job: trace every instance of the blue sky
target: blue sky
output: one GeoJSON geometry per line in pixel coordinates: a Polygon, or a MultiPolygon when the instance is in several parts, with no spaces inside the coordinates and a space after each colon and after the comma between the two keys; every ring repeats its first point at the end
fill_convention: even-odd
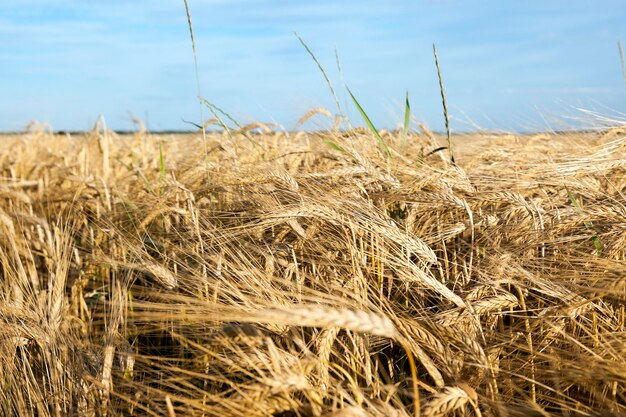
{"type": "MultiPolygon", "coordinates": [[[[561,128],[582,116],[577,107],[619,117],[626,112],[626,89],[621,73],[616,41],[626,42],[626,6],[622,0],[466,1],[462,0],[398,1],[360,0],[322,0],[311,2],[288,0],[189,0],[196,36],[202,95],[245,123],[252,121],[275,122],[290,130],[298,118],[312,108],[322,106],[334,111],[334,102],[320,72],[294,36],[295,30],[303,37],[325,67],[338,92],[340,102],[356,125],[361,120],[348,99],[344,84],[350,87],[377,126],[392,128],[401,124],[405,92],[408,88],[415,118],[438,130],[443,126],[437,79],[431,44],[437,44],[454,129],[481,128],[511,130],[561,128]],[[335,59],[335,46],[339,53],[343,74],[338,73],[335,59]]],[[[21,130],[31,119],[50,123],[56,130],[79,130],[91,128],[100,113],[114,129],[132,129],[131,114],[145,120],[151,130],[191,128],[182,120],[200,120],[191,50],[183,0],[1,0],[0,9],[0,130],[21,130]]]]}

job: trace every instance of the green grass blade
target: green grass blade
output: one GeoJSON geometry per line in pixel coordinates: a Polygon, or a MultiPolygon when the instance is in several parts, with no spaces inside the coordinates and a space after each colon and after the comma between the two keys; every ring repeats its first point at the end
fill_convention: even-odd
{"type": "Polygon", "coordinates": [[[406,92],[405,109],[404,122],[402,134],[402,147],[404,148],[406,145],[408,135],[410,119],[410,107],[408,91],[406,92]]]}
{"type": "Polygon", "coordinates": [[[162,144],[159,144],[159,164],[160,178],[161,180],[165,179],[165,165],[162,144]]]}
{"type": "Polygon", "coordinates": [[[216,105],[210,102],[209,102],[205,99],[203,99],[203,101],[211,110],[219,112],[232,122],[238,129],[242,130],[243,128],[231,115],[216,105]]]}
{"type": "Polygon", "coordinates": [[[583,213],[582,209],[577,199],[570,190],[566,187],[565,187],[567,194],[569,198],[572,203],[572,205],[576,208],[579,213],[583,213]]]}
{"type": "Polygon", "coordinates": [[[333,141],[327,140],[325,143],[331,148],[342,153],[346,153],[346,150],[342,147],[333,141]]]}
{"type": "Polygon", "coordinates": [[[208,107],[212,114],[218,121],[219,124],[224,128],[228,135],[231,139],[233,138],[232,131],[226,124],[223,120],[218,113],[220,113],[228,119],[241,131],[245,138],[256,146],[260,146],[258,142],[254,140],[232,116],[228,113],[219,107],[210,102],[205,99],[202,99],[202,102],[208,107]]]}
{"type": "Polygon", "coordinates": [[[347,89],[354,103],[365,122],[374,135],[378,141],[386,156],[390,156],[391,155],[390,151],[388,147],[373,124],[370,119],[353,94],[348,87],[347,89]]]}
{"type": "Polygon", "coordinates": [[[598,256],[602,256],[602,253],[603,247],[601,243],[599,238],[597,236],[593,236],[592,239],[596,252],[598,256]]]}
{"type": "MultiPolygon", "coordinates": [[[[215,106],[211,103],[209,102],[205,99],[201,99],[203,103],[207,106],[212,114],[217,120],[221,127],[227,132],[228,136],[232,139],[233,137],[232,132],[230,128],[223,120],[217,112],[215,106]]],[[[200,127],[203,129],[204,131],[204,127],[200,127]]]]}
{"type": "Polygon", "coordinates": [[[437,71],[441,96],[444,115],[446,132],[447,134],[447,142],[450,159],[452,165],[456,165],[456,164],[451,144],[451,132],[449,116],[444,86],[438,58],[438,56],[435,44],[433,44],[433,52],[437,71]]]}
{"type": "Polygon", "coordinates": [[[294,34],[308,53],[314,61],[318,67],[322,74],[332,94],[337,108],[340,115],[343,116],[343,112],[340,105],[334,88],[330,79],[319,61],[312,51],[296,31],[294,34]]]}

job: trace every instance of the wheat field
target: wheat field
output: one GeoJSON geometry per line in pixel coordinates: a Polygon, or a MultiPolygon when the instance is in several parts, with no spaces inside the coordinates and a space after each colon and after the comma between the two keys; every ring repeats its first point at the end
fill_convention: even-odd
{"type": "Polygon", "coordinates": [[[369,130],[275,132],[259,123],[239,132],[158,136],[144,130],[121,136],[101,126],[82,135],[56,135],[36,127],[23,134],[2,136],[0,150],[0,414],[48,416],[359,416],[626,416],[626,263],[626,129],[529,135],[477,134],[452,136],[456,164],[447,157],[446,138],[427,131],[379,133],[389,152],[385,152],[369,130]]]}

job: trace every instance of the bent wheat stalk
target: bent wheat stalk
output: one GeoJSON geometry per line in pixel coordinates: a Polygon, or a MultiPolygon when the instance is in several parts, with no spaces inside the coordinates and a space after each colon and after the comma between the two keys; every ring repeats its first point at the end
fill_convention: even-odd
{"type": "Polygon", "coordinates": [[[399,337],[396,327],[390,319],[382,315],[376,313],[345,308],[334,308],[321,305],[308,305],[304,304],[291,307],[263,309],[257,312],[254,317],[259,321],[270,322],[276,324],[310,327],[331,328],[335,327],[363,333],[395,339],[399,337]]]}
{"type": "Polygon", "coordinates": [[[463,388],[456,386],[446,387],[439,393],[433,396],[433,398],[424,406],[423,413],[424,417],[440,417],[446,415],[463,407],[472,400],[469,394],[463,388]]]}

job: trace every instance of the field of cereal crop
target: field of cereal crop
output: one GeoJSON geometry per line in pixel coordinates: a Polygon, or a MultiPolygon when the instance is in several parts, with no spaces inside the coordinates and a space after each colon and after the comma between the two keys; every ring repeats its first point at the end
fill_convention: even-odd
{"type": "Polygon", "coordinates": [[[1,137],[0,155],[0,415],[325,416],[617,416],[626,414],[625,246],[626,242],[626,134],[624,130],[520,135],[477,134],[452,136],[455,164],[448,156],[445,137],[426,131],[380,132],[380,142],[370,130],[314,132],[247,132],[159,135],[144,131],[120,135],[101,127],[85,134],[57,135],[41,130],[1,137]]]}

